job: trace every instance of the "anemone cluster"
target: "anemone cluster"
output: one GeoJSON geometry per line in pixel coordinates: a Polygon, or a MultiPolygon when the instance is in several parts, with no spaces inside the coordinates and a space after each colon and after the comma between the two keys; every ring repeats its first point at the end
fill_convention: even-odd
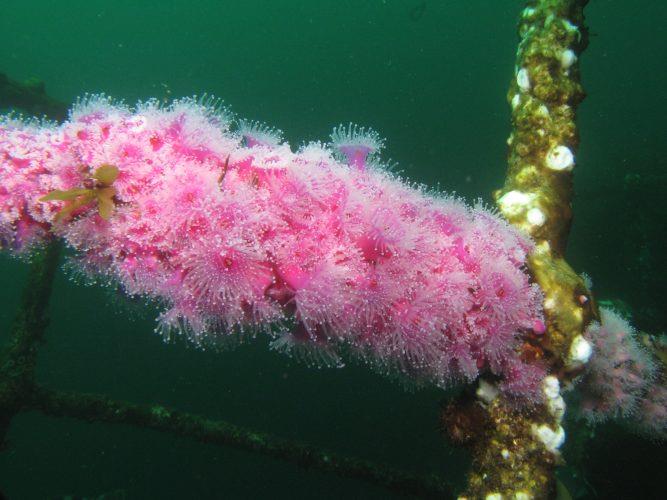
{"type": "Polygon", "coordinates": [[[52,233],[64,239],[77,253],[80,270],[119,285],[127,294],[154,300],[163,307],[157,330],[169,337],[182,334],[200,346],[243,332],[265,331],[273,336],[275,349],[306,354],[316,362],[340,365],[342,349],[385,369],[397,369],[413,380],[429,380],[443,386],[459,380],[472,380],[484,371],[498,376],[507,394],[521,396],[538,394],[543,368],[523,361],[518,353],[523,332],[544,333],[539,287],[532,284],[524,266],[532,242],[490,211],[407,183],[381,167],[377,154],[383,143],[375,132],[353,126],[336,128],[330,144],[310,143],[294,152],[272,129],[247,121],[234,131],[227,112],[194,99],[177,100],[167,108],[152,100],[130,108],[99,96],[81,100],[62,125],[6,119],[0,123],[0,234],[2,246],[24,254],[52,233]]]}
{"type": "Polygon", "coordinates": [[[592,323],[587,330],[586,336],[594,346],[594,353],[588,364],[586,373],[580,386],[581,404],[581,412],[586,419],[593,423],[615,419],[632,421],[639,430],[656,439],[667,439],[667,387],[660,379],[659,367],[647,350],[640,344],[635,330],[622,316],[610,309],[601,308],[601,322],[592,323]]]}

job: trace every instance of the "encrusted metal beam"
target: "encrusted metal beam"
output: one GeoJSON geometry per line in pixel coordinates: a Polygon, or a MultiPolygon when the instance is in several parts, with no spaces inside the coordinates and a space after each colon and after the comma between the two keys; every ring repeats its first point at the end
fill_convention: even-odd
{"type": "Polygon", "coordinates": [[[561,423],[564,405],[559,389],[561,384],[577,374],[581,367],[578,351],[586,325],[598,315],[594,300],[583,279],[569,266],[564,257],[572,218],[573,173],[575,168],[578,137],[575,120],[577,107],[585,96],[580,80],[578,58],[589,42],[583,12],[588,0],[533,0],[527,2],[519,21],[519,39],[514,76],[509,89],[508,99],[512,112],[512,132],[509,138],[508,170],[505,185],[493,194],[499,210],[514,225],[529,234],[537,244],[529,262],[531,274],[543,291],[546,332],[529,336],[526,340],[531,356],[548,367],[553,375],[546,378],[543,385],[545,403],[529,410],[518,410],[501,396],[485,404],[487,429],[473,447],[473,468],[464,498],[509,499],[548,498],[555,495],[555,467],[559,460],[558,449],[565,437],[561,423]]]}

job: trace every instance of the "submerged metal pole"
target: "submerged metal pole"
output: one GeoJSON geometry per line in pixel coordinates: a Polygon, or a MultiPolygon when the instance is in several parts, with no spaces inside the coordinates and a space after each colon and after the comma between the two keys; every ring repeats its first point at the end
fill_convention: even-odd
{"type": "Polygon", "coordinates": [[[504,187],[494,193],[498,208],[510,222],[528,233],[536,243],[536,250],[530,258],[531,273],[544,292],[544,304],[548,331],[542,342],[543,349],[552,355],[555,366],[566,357],[572,341],[598,313],[583,279],[574,272],[564,259],[572,219],[573,175],[576,168],[576,153],[579,140],[575,121],[577,108],[585,96],[580,80],[579,57],[588,44],[588,32],[584,25],[583,9],[589,0],[531,0],[521,14],[515,76],[511,83],[508,98],[512,111],[512,132],[509,138],[508,171],[504,187]]]}
{"type": "Polygon", "coordinates": [[[0,357],[0,448],[4,444],[11,420],[18,413],[24,410],[28,404],[36,387],[35,378],[35,371],[37,351],[49,322],[48,307],[55,273],[57,269],[61,246],[59,242],[51,241],[47,247],[33,255],[27,282],[24,288],[18,312],[9,330],[9,341],[8,346],[0,357]]]}
{"type": "MultiPolygon", "coordinates": [[[[507,96],[512,110],[512,132],[509,138],[508,170],[504,187],[493,194],[498,207],[508,221],[530,235],[537,245],[529,261],[531,274],[543,291],[546,331],[543,335],[527,336],[522,355],[538,360],[548,367],[556,386],[554,399],[558,397],[558,383],[576,375],[579,368],[569,363],[570,347],[598,314],[594,300],[583,279],[573,271],[564,258],[572,218],[573,172],[575,168],[578,137],[575,121],[577,107],[585,96],[580,80],[578,58],[589,42],[584,22],[583,9],[589,0],[529,0],[521,13],[518,27],[519,39],[514,76],[507,96]]],[[[556,408],[548,402],[528,411],[518,411],[502,396],[485,405],[487,429],[473,447],[473,469],[468,478],[468,487],[463,498],[510,499],[548,498],[555,495],[555,468],[560,458],[558,448],[565,437],[560,423],[564,407],[556,408]]]]}

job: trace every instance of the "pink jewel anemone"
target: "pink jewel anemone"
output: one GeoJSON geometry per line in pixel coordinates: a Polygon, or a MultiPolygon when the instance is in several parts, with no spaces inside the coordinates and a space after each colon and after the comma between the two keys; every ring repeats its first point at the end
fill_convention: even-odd
{"type": "Polygon", "coordinates": [[[430,381],[444,387],[455,381],[472,381],[482,372],[501,377],[506,393],[522,397],[538,394],[541,367],[523,362],[518,352],[524,335],[543,323],[540,292],[524,269],[533,243],[499,217],[481,206],[471,207],[450,196],[425,191],[380,168],[366,168],[384,144],[375,132],[352,125],[335,129],[330,146],[314,142],[294,151],[269,129],[247,124],[233,132],[228,114],[194,99],[181,99],[166,108],[152,100],[130,108],[103,97],[90,97],[79,102],[63,125],[7,119],[0,120],[0,245],[21,254],[55,234],[76,251],[82,270],[117,282],[124,291],[165,305],[157,329],[169,335],[179,332],[199,344],[243,331],[269,333],[277,349],[312,354],[311,359],[341,364],[342,354],[362,357],[381,369],[399,370],[411,380],[430,381]],[[67,200],[38,201],[53,190],[73,192],[92,183],[91,174],[102,164],[118,168],[111,213],[103,219],[94,204],[84,204],[58,222],[57,215],[69,204],[67,200]]]}

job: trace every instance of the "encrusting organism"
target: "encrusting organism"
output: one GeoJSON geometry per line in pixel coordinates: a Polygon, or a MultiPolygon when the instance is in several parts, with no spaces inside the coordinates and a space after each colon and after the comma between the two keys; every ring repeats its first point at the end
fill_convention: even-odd
{"type": "Polygon", "coordinates": [[[631,421],[638,430],[654,438],[664,438],[667,434],[667,387],[659,382],[660,374],[659,365],[652,357],[649,351],[641,344],[636,332],[629,322],[613,310],[601,308],[601,322],[593,322],[587,330],[586,336],[593,346],[593,352],[585,374],[577,388],[581,398],[580,413],[593,424],[612,419],[631,421]]]}
{"type": "Polygon", "coordinates": [[[314,353],[311,358],[340,365],[340,349],[369,360],[379,369],[403,372],[412,380],[430,380],[443,387],[457,381],[471,381],[484,372],[501,377],[503,390],[518,401],[535,401],[544,372],[538,360],[527,361],[520,356],[521,336],[543,328],[540,291],[524,269],[533,243],[495,214],[480,206],[470,207],[451,197],[431,194],[380,168],[364,169],[367,156],[376,154],[382,143],[377,134],[352,126],[335,131],[333,149],[314,142],[295,152],[276,135],[269,141],[269,128],[246,124],[232,132],[226,116],[194,99],[182,99],[165,108],[150,100],[131,109],[102,97],[89,97],[74,107],[69,120],[60,126],[5,120],[0,126],[1,173],[0,224],[6,247],[25,253],[51,233],[63,238],[77,252],[83,271],[118,283],[128,294],[142,296],[166,305],[157,328],[168,336],[184,334],[199,346],[242,331],[264,331],[274,336],[276,349],[314,353]],[[248,140],[253,131],[262,137],[248,140]]]}

